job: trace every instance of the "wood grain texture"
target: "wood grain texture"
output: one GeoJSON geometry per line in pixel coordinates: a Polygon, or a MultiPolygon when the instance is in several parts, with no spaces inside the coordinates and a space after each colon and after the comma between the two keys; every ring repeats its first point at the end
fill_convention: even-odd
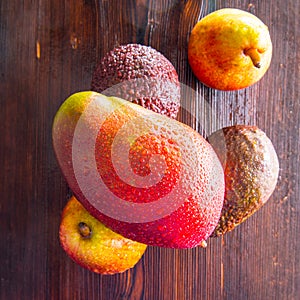
{"type": "Polygon", "coordinates": [[[299,180],[300,148],[299,70],[300,62],[299,0],[278,1],[214,0],[205,2],[201,10],[201,1],[191,0],[75,0],[49,1],[41,0],[21,1],[12,0],[0,2],[0,103],[1,111],[0,134],[0,162],[1,168],[0,183],[0,222],[1,226],[0,261],[0,299],[203,299],[254,300],[279,299],[298,300],[300,293],[300,244],[299,240],[300,222],[299,180]],[[97,275],[79,267],[68,258],[59,245],[58,232],[61,211],[71,193],[59,169],[53,153],[51,138],[51,127],[55,112],[66,97],[77,91],[89,89],[92,73],[98,60],[116,45],[133,42],[149,45],[162,52],[175,66],[185,90],[179,119],[205,135],[221,127],[233,124],[255,124],[265,131],[273,142],[280,160],[280,176],[277,188],[270,200],[262,209],[235,230],[222,238],[210,239],[206,249],[175,250],[149,247],[144,256],[134,269],[124,273],[111,276],[97,275]],[[215,91],[204,86],[195,79],[187,63],[187,41],[191,29],[199,17],[220,7],[234,7],[250,11],[263,20],[269,27],[274,47],[274,54],[270,69],[260,82],[244,90],[232,92],[215,91]]]}

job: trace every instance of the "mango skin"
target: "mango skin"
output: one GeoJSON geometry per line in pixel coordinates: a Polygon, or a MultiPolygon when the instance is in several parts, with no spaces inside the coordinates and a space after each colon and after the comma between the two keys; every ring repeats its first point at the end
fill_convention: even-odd
{"type": "MultiPolygon", "coordinates": [[[[75,196],[91,214],[109,228],[127,238],[136,241],[149,245],[173,248],[191,248],[203,243],[210,236],[218,222],[223,204],[224,194],[224,174],[220,163],[214,150],[201,135],[186,125],[119,98],[109,97],[93,92],[81,92],[70,96],[59,109],[54,119],[52,132],[54,149],[58,162],[65,177],[75,196]],[[123,142],[130,143],[131,147],[128,155],[132,170],[126,170],[125,175],[133,171],[133,181],[124,183],[115,169],[116,165],[112,163],[112,148],[118,134],[121,136],[121,147],[123,142]],[[151,173],[150,169],[159,172],[161,166],[165,167],[161,180],[149,186],[141,187],[136,183],[151,173]],[[147,132],[134,140],[132,134],[122,136],[121,129],[129,123],[136,127],[142,127],[147,123],[147,132]],[[90,143],[89,136],[96,136],[93,157],[86,157],[85,144],[90,143]],[[102,184],[95,185],[92,178],[83,184],[79,182],[85,179],[84,171],[93,169],[97,171],[94,179],[102,184]],[[165,164],[157,163],[151,166],[151,156],[164,158],[165,164]],[[88,129],[84,137],[76,135],[79,125],[88,129]],[[100,127],[97,118],[104,116],[104,121],[100,127]],[[82,175],[78,174],[78,166],[82,165],[82,175]],[[74,150],[74,146],[77,142],[81,151],[74,150]],[[115,197],[122,200],[116,204],[115,197]],[[90,111],[87,118],[86,110],[90,111]],[[95,108],[89,109],[96,103],[95,108]],[[83,142],[77,141],[83,138],[83,142]]],[[[116,156],[116,160],[124,158],[121,150],[116,156]]],[[[117,161],[122,170],[122,162],[117,161]]]]}
{"type": "Polygon", "coordinates": [[[211,13],[199,21],[194,27],[191,33],[188,44],[188,60],[193,72],[198,79],[207,86],[215,89],[228,91],[242,89],[254,84],[262,78],[270,66],[272,55],[272,44],[268,28],[261,20],[252,14],[238,9],[228,8],[224,8],[211,13]],[[255,61],[259,60],[260,67],[256,67],[247,52],[250,49],[254,49],[252,57],[255,61]]]}

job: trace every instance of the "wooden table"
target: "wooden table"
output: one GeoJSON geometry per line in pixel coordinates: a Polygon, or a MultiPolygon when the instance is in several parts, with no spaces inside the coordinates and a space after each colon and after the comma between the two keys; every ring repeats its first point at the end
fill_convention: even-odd
{"type": "MultiPolygon", "coordinates": [[[[0,257],[0,300],[17,299],[154,299],[224,299],[233,300],[300,299],[300,251],[299,148],[300,124],[299,91],[300,39],[299,22],[300,0],[274,1],[214,0],[205,2],[201,10],[201,1],[191,0],[147,0],[71,0],[67,1],[41,0],[21,1],[1,1],[0,30],[0,90],[1,94],[0,151],[1,176],[0,181],[1,244],[0,257]],[[98,60],[116,44],[139,43],[152,46],[164,54],[176,66],[181,82],[194,90],[198,96],[195,101],[182,103],[194,115],[209,121],[206,133],[231,124],[255,124],[265,131],[273,142],[280,160],[280,175],[277,188],[268,203],[250,219],[223,238],[209,239],[207,249],[174,250],[150,247],[135,268],[122,274],[103,276],[92,273],[78,266],[69,259],[59,245],[58,232],[61,211],[71,193],[58,167],[52,147],[51,128],[55,112],[66,97],[75,92],[89,89],[92,73],[98,60]],[[199,17],[221,7],[234,7],[252,12],[268,24],[274,47],[274,54],[270,69],[260,82],[246,89],[233,92],[222,92],[206,88],[196,80],[187,64],[187,40],[191,29],[199,17]],[[209,113],[199,112],[204,99],[209,113]]],[[[203,126],[183,110],[178,118],[202,133],[203,126]]]]}

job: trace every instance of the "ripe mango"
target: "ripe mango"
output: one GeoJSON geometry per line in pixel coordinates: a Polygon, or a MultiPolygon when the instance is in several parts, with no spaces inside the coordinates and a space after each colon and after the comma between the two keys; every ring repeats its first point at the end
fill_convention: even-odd
{"type": "Polygon", "coordinates": [[[219,220],[224,198],[224,174],[220,161],[210,144],[198,133],[186,125],[125,100],[114,97],[109,97],[93,92],[87,91],[71,95],[60,107],[54,119],[52,135],[55,153],[63,174],[76,197],[91,214],[109,228],[125,237],[145,244],[173,248],[191,248],[204,243],[213,231],[219,220]]]}

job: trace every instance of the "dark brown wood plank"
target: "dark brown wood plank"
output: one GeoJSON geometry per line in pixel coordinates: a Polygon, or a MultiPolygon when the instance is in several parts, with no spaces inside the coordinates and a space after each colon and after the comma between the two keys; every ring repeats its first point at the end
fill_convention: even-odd
{"type": "Polygon", "coordinates": [[[46,1],[42,0],[20,1],[0,1],[0,89],[1,93],[0,152],[1,173],[0,178],[0,221],[1,227],[0,260],[0,299],[213,299],[300,299],[300,245],[298,237],[300,229],[299,181],[300,145],[299,70],[300,60],[299,20],[300,4],[298,0],[276,1],[217,0],[205,1],[202,11],[197,0],[112,0],[46,1]],[[205,135],[221,127],[233,124],[256,124],[267,133],[275,145],[280,161],[280,176],[277,188],[270,200],[262,209],[231,233],[222,238],[210,239],[206,249],[175,250],[150,247],[135,268],[125,273],[111,276],[97,275],[79,267],[68,258],[59,245],[58,230],[61,212],[71,192],[63,179],[52,150],[51,127],[56,110],[67,96],[77,91],[89,89],[92,73],[98,60],[116,45],[133,42],[149,45],[162,52],[176,67],[185,92],[179,119],[205,135]],[[250,11],[262,19],[269,27],[274,47],[273,59],[270,69],[260,82],[244,90],[233,92],[222,92],[209,89],[198,82],[191,72],[187,60],[187,41],[189,33],[199,16],[222,7],[234,7],[250,11]]]}

